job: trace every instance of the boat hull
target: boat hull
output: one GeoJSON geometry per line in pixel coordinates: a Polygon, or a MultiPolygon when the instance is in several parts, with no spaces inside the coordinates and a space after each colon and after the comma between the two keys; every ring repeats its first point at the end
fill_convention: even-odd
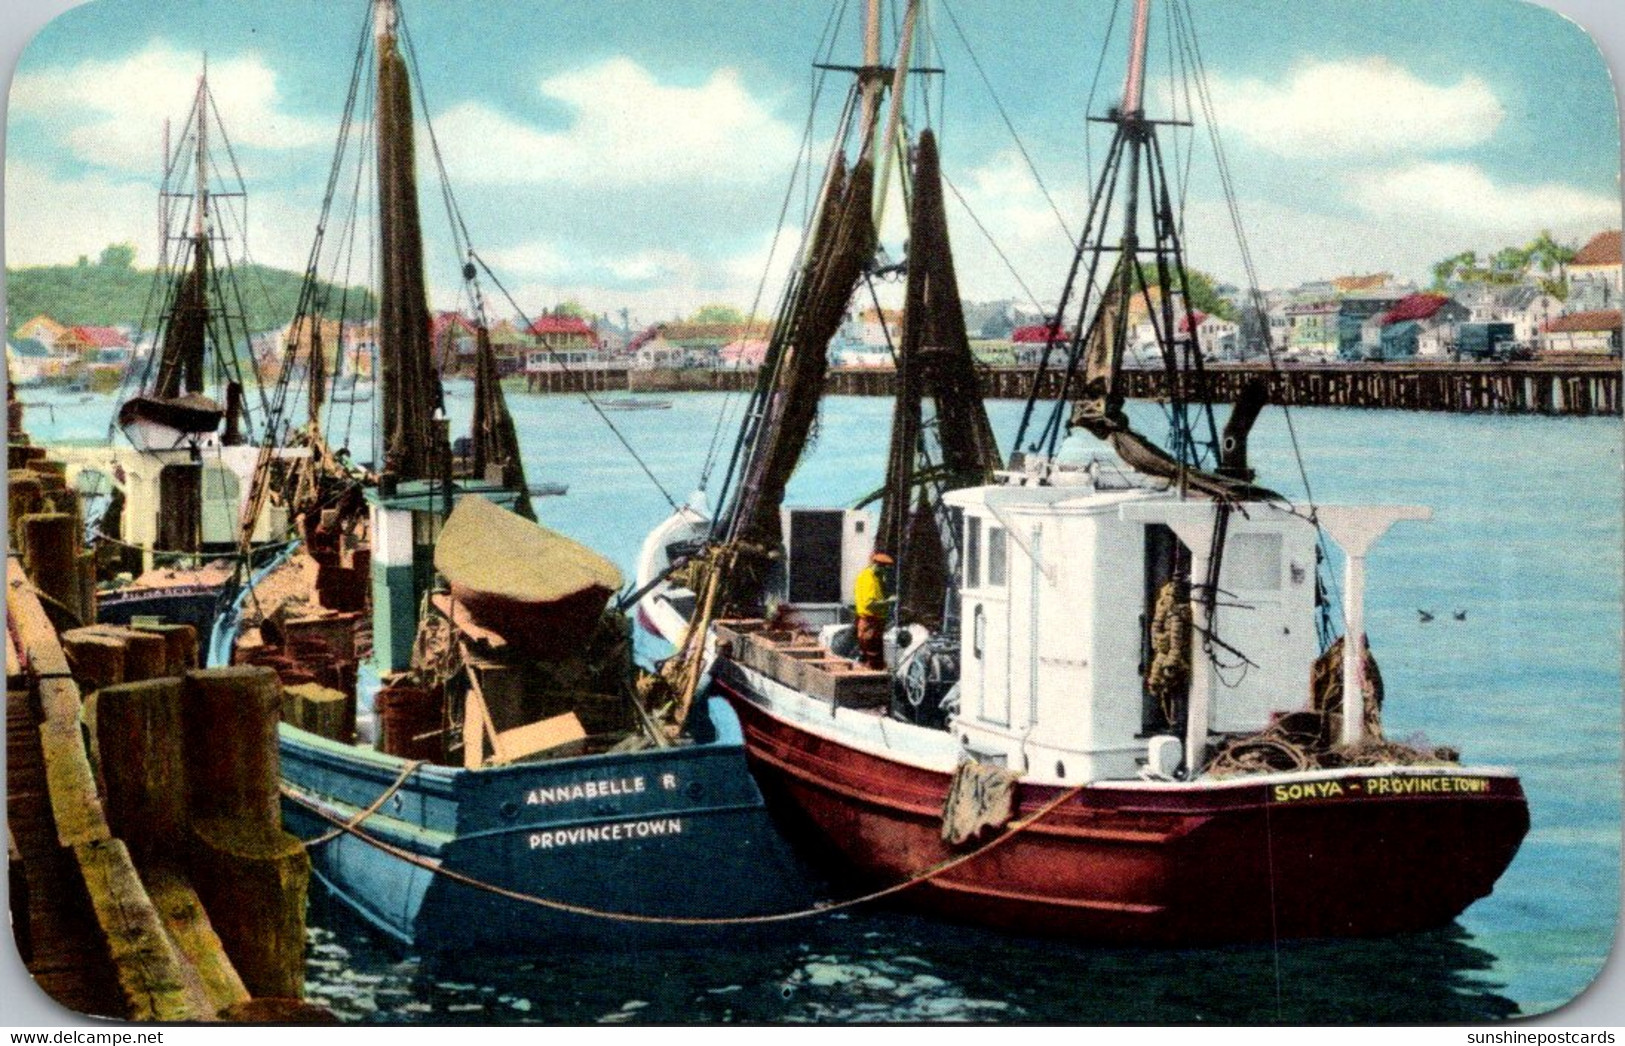
{"type": "MultiPolygon", "coordinates": [[[[529,953],[565,942],[614,947],[690,943],[710,932],[733,938],[748,928],[638,922],[563,911],[516,898],[515,893],[609,913],[708,918],[773,914],[807,906],[809,883],[770,822],[759,790],[748,773],[735,718],[720,700],[711,706],[715,735],[695,745],[474,770],[421,766],[362,826],[363,832],[409,856],[410,860],[347,833],[310,847],[313,871],[345,905],[401,944],[427,952],[490,948],[529,953]],[[475,887],[469,879],[509,894],[475,887]]],[[[374,803],[400,779],[404,762],[366,749],[327,741],[284,725],[281,736],[285,823],[302,838],[315,839],[374,803]]]]}
{"type": "Polygon", "coordinates": [[[107,624],[130,625],[137,617],[155,617],[167,624],[190,624],[197,631],[201,650],[214,625],[223,589],[220,584],[199,584],[168,587],[132,587],[99,594],[97,600],[97,622],[107,624]]]}
{"type": "MultiPolygon", "coordinates": [[[[1265,777],[1254,783],[1088,786],[1010,840],[899,895],[902,900],[945,916],[1016,932],[1118,943],[1177,945],[1299,937],[1368,936],[1419,930],[1447,923],[1489,891],[1515,855],[1528,826],[1527,805],[1515,776],[1464,769],[1367,769],[1265,777]]],[[[942,812],[952,774],[855,749],[782,718],[736,683],[718,680],[741,718],[751,762],[770,798],[793,807],[817,852],[838,855],[839,867],[869,886],[902,882],[978,844],[951,850],[940,838],[942,812]]],[[[1030,815],[1066,793],[1064,787],[1019,784],[1016,816],[1030,815]]]]}

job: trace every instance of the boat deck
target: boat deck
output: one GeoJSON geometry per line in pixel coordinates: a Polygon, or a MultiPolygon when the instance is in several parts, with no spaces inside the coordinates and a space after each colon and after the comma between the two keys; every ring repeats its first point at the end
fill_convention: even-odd
{"type": "Polygon", "coordinates": [[[811,635],[792,629],[775,629],[761,619],[734,619],[719,621],[714,625],[719,655],[728,656],[786,686],[845,708],[883,711],[890,703],[892,678],[890,672],[868,668],[848,658],[837,655],[811,635]]]}

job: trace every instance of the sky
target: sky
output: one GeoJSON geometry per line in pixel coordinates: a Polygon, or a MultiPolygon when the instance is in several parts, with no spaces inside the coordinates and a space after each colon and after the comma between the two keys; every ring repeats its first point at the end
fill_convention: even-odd
{"type": "MultiPolygon", "coordinates": [[[[506,0],[484,3],[402,0],[432,126],[474,246],[530,314],[567,300],[646,323],[682,316],[711,301],[770,311],[806,211],[805,181],[795,183],[819,59],[859,60],[859,0],[506,0]]],[[[1545,229],[1573,244],[1620,223],[1620,139],[1614,92],[1602,54],[1581,28],[1546,7],[1512,0],[1189,0],[1214,110],[1260,284],[1274,288],[1345,274],[1389,271],[1424,284],[1441,257],[1526,242],[1545,229]]],[[[248,190],[247,247],[254,260],[300,271],[310,250],[356,47],[366,25],[366,0],[95,0],[60,14],[27,45],[10,86],[5,143],[5,252],[8,267],[71,262],[117,241],[136,245],[138,265],[152,264],[163,120],[183,120],[203,59],[248,190]]],[[[939,134],[961,290],[966,300],[1054,301],[1109,128],[1094,122],[1121,93],[1128,0],[930,0],[915,62],[945,69],[910,99],[909,116],[939,134]]],[[[1164,150],[1191,171],[1185,211],[1189,263],[1240,286],[1245,275],[1205,129],[1164,128],[1164,150]]],[[[437,306],[455,305],[459,271],[421,126],[420,167],[431,296],[437,306]]],[[[1185,90],[1171,79],[1165,5],[1155,0],[1148,85],[1150,115],[1187,116],[1185,90]]],[[[811,152],[821,164],[846,81],[831,73],[815,107],[811,152]]],[[[900,254],[899,206],[889,206],[885,240],[900,254]]]]}

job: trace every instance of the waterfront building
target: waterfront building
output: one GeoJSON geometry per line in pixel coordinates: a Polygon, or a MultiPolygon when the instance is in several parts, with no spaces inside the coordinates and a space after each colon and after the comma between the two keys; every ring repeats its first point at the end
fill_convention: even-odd
{"type": "Polygon", "coordinates": [[[1616,308],[1573,313],[1553,319],[1539,335],[1539,350],[1542,356],[1619,356],[1621,352],[1622,311],[1616,308]]]}
{"type": "Polygon", "coordinates": [[[1579,250],[1567,267],[1569,284],[1568,311],[1578,313],[1620,308],[1625,295],[1625,268],[1622,264],[1622,231],[1616,229],[1598,233],[1579,250]]]}
{"type": "Polygon", "coordinates": [[[1476,284],[1456,294],[1456,299],[1469,310],[1468,322],[1487,324],[1512,324],[1512,339],[1520,345],[1533,347],[1542,329],[1565,311],[1564,302],[1538,286],[1527,284],[1508,286],[1502,285],[1476,284]]]}
{"type": "Polygon", "coordinates": [[[41,314],[30,319],[19,325],[13,333],[13,337],[24,340],[34,340],[45,346],[49,350],[55,350],[58,339],[68,332],[68,327],[56,321],[47,315],[41,314]]]}
{"type": "Polygon", "coordinates": [[[1381,324],[1379,358],[1385,360],[1402,359],[1418,357],[1440,359],[1449,357],[1455,353],[1456,326],[1467,320],[1469,314],[1466,308],[1446,295],[1434,293],[1419,293],[1407,297],[1379,317],[1381,324]]]}
{"type": "Polygon", "coordinates": [[[1337,329],[1337,353],[1341,358],[1352,360],[1367,357],[1372,343],[1365,328],[1369,321],[1395,308],[1403,300],[1415,291],[1414,285],[1401,287],[1385,284],[1352,288],[1339,299],[1336,323],[1337,329]]]}
{"type": "Polygon", "coordinates": [[[537,348],[559,352],[580,351],[596,351],[599,347],[597,335],[585,319],[577,316],[560,314],[556,315],[544,315],[533,321],[526,331],[537,348]]]}
{"type": "Polygon", "coordinates": [[[1285,309],[1289,325],[1286,347],[1289,354],[1303,356],[1323,356],[1335,352],[1338,346],[1338,317],[1341,303],[1331,297],[1292,305],[1285,309]]]}

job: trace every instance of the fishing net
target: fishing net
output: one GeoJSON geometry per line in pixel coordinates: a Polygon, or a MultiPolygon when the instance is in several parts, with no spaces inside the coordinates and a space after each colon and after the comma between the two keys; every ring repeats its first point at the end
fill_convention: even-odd
{"type": "Polygon", "coordinates": [[[163,338],[160,367],[154,393],[159,399],[177,398],[182,392],[201,393],[204,388],[204,360],[209,311],[207,292],[208,249],[206,239],[199,237],[195,243],[193,263],[176,292],[176,300],[163,338]]]}
{"type": "Polygon", "coordinates": [[[899,619],[935,626],[940,620],[948,582],[944,545],[930,494],[988,483],[1000,462],[996,440],[983,403],[976,364],[969,345],[948,232],[935,136],[928,130],[921,133],[917,152],[910,224],[909,257],[903,332],[897,360],[897,391],[876,545],[899,559],[899,619]],[[926,453],[922,436],[922,400],[929,395],[935,402],[936,430],[942,460],[940,466],[925,473],[918,467],[926,453]]]}
{"type": "Polygon", "coordinates": [[[386,468],[403,481],[429,477],[440,456],[430,424],[441,397],[439,378],[432,366],[430,328],[423,271],[423,250],[415,180],[412,102],[406,66],[393,35],[379,39],[377,165],[382,268],[378,317],[383,425],[386,468]]]}
{"type": "Polygon", "coordinates": [[[506,403],[497,371],[495,354],[487,327],[481,322],[476,331],[477,346],[473,414],[471,427],[473,466],[475,477],[483,478],[489,466],[500,467],[503,486],[521,491],[514,511],[527,520],[535,521],[535,516],[529,497],[515,425],[506,403]]]}
{"type": "MultiPolygon", "coordinates": [[[[837,166],[832,173],[828,197],[792,300],[776,327],[768,355],[777,372],[775,385],[768,395],[762,424],[765,435],[750,463],[733,512],[735,538],[751,549],[778,549],[782,539],[779,513],[787,483],[801,456],[816,419],[828,365],[827,346],[839,328],[855,288],[877,245],[871,210],[874,174],[871,160],[859,160],[848,179],[837,166]]],[[[732,615],[757,609],[769,564],[759,556],[741,555],[736,570],[729,573],[720,604],[732,615]]]]}

